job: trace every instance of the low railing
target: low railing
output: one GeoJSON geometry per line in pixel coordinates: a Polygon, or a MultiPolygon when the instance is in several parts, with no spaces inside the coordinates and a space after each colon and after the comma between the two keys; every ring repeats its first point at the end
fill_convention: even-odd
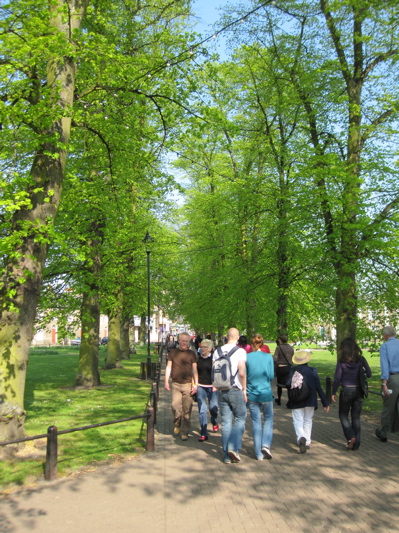
{"type": "Polygon", "coordinates": [[[158,363],[154,363],[155,373],[153,377],[154,381],[151,388],[149,400],[146,410],[144,414],[134,416],[121,419],[98,423],[70,429],[58,431],[57,426],[52,426],[48,427],[47,433],[4,442],[0,442],[0,446],[4,446],[13,444],[17,444],[38,439],[47,438],[46,460],[45,467],[45,480],[51,481],[57,478],[58,472],[58,436],[74,432],[125,422],[132,420],[143,419],[147,419],[146,451],[155,451],[155,435],[156,413],[158,406],[162,360],[162,356],[164,351],[163,346],[159,351],[158,363]]]}

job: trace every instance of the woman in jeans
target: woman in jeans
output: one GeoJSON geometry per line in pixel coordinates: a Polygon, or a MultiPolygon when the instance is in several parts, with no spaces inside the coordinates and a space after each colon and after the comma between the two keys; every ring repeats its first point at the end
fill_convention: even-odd
{"type": "Polygon", "coordinates": [[[248,406],[252,421],[254,448],[257,460],[272,459],[271,448],[273,433],[273,398],[270,381],[274,378],[274,365],[272,356],[260,350],[263,344],[263,337],[257,333],[251,340],[253,351],[248,353],[246,362],[247,378],[247,392],[248,406]],[[262,414],[263,412],[264,422],[262,428],[262,414]]]}
{"type": "Polygon", "coordinates": [[[349,450],[357,450],[360,445],[360,417],[364,399],[364,395],[360,385],[359,372],[363,366],[369,379],[371,376],[371,370],[366,360],[362,355],[361,349],[353,339],[348,337],[341,342],[338,353],[338,362],[336,368],[334,379],[332,400],[335,402],[337,389],[341,384],[341,390],[339,400],[339,417],[347,443],[345,447],[349,450]],[[351,421],[349,421],[349,412],[351,415],[351,421]]]}
{"type": "Polygon", "coordinates": [[[211,418],[211,422],[213,427],[213,431],[217,432],[219,428],[217,421],[218,411],[218,392],[213,390],[211,377],[212,365],[212,358],[213,342],[209,339],[204,339],[199,343],[200,353],[197,363],[199,385],[198,383],[197,396],[198,408],[200,427],[200,435],[198,439],[201,442],[208,440],[208,434],[207,423],[208,425],[207,412],[208,409],[207,402],[208,401],[211,418]]]}

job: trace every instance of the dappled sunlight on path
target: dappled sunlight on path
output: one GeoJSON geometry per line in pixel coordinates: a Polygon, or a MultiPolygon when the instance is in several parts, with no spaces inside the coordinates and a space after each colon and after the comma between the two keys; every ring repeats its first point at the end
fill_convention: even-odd
{"type": "Polygon", "coordinates": [[[241,454],[242,463],[226,465],[222,463],[220,433],[210,433],[209,441],[198,443],[198,419],[196,405],[192,417],[192,430],[188,443],[173,435],[169,393],[162,391],[158,418],[156,451],[114,467],[110,467],[72,479],[45,484],[34,490],[11,495],[2,499],[0,511],[0,533],[12,533],[29,531],[66,533],[78,531],[93,532],[131,532],[135,533],[189,531],[194,533],[213,532],[331,532],[396,531],[399,517],[399,494],[398,473],[399,439],[395,435],[384,445],[374,437],[374,424],[362,422],[362,444],[358,453],[344,450],[344,440],[335,404],[328,415],[320,408],[315,413],[312,447],[305,455],[298,454],[290,413],[284,406],[275,408],[275,429],[272,449],[273,460],[256,461],[253,455],[249,416],[241,454]]]}

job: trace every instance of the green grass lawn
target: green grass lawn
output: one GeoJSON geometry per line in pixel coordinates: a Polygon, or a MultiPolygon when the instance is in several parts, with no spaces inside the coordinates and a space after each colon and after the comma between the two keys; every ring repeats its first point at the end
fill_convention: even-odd
{"type": "MultiPolygon", "coordinates": [[[[73,386],[78,364],[79,347],[59,347],[47,349],[31,348],[28,368],[25,395],[25,409],[27,414],[25,425],[27,436],[47,433],[47,428],[54,424],[59,431],[143,414],[149,397],[151,382],[140,380],[140,361],[146,361],[147,347],[138,348],[138,354],[122,362],[124,369],[100,370],[102,386],[91,389],[75,389],[73,386]]],[[[126,456],[143,452],[145,448],[146,432],[146,424],[140,419],[58,436],[58,468],[59,476],[64,476],[83,467],[88,468],[105,461],[115,462],[126,456]]],[[[24,447],[16,456],[2,462],[0,466],[0,484],[4,488],[11,484],[31,483],[37,478],[43,478],[46,447],[46,439],[27,442],[24,447]]],[[[106,347],[100,347],[100,368],[106,355],[106,347]]],[[[157,362],[158,357],[155,353],[152,357],[153,362],[157,362]]]]}

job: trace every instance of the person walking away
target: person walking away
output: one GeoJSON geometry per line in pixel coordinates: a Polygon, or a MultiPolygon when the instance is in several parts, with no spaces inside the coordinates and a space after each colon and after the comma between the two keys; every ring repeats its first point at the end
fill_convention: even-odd
{"type": "Polygon", "coordinates": [[[271,386],[271,381],[274,377],[274,365],[272,356],[268,353],[262,351],[263,339],[259,333],[251,338],[251,344],[253,351],[247,354],[246,370],[247,374],[247,394],[248,406],[252,422],[253,437],[255,454],[258,460],[268,459],[272,459],[271,447],[273,435],[273,398],[271,386]],[[264,422],[262,428],[262,414],[263,412],[264,422]]]}
{"type": "Polygon", "coordinates": [[[359,373],[365,368],[368,379],[372,374],[368,363],[362,355],[362,351],[353,338],[348,337],[342,341],[338,351],[338,360],[335,371],[332,395],[333,402],[336,402],[336,393],[339,386],[341,386],[339,401],[339,416],[342,428],[347,442],[345,447],[349,450],[357,450],[360,445],[361,428],[360,425],[360,417],[364,400],[364,393],[361,386],[359,373]],[[349,420],[349,412],[351,416],[351,423],[349,420]]]}
{"type": "Polygon", "coordinates": [[[194,342],[195,348],[195,349],[198,353],[199,350],[202,339],[203,338],[199,335],[198,334],[195,338],[194,342]]]}
{"type": "MultiPolygon", "coordinates": [[[[224,356],[235,349],[234,353],[230,357],[232,373],[234,377],[233,385],[229,388],[218,390],[219,398],[219,407],[221,416],[222,430],[222,437],[223,459],[224,463],[239,462],[241,459],[239,453],[241,448],[243,435],[245,428],[245,422],[247,413],[246,404],[247,399],[246,394],[246,359],[247,355],[245,349],[236,346],[239,338],[239,331],[235,328],[230,328],[227,333],[227,343],[220,348],[224,356]]],[[[219,358],[219,353],[216,349],[213,355],[213,361],[219,358]]]]}
{"type": "Polygon", "coordinates": [[[248,353],[252,351],[252,348],[250,344],[249,345],[247,339],[246,335],[240,335],[237,344],[238,345],[246,351],[246,353],[248,353]]]}
{"type": "Polygon", "coordinates": [[[213,431],[217,432],[219,428],[217,421],[218,411],[218,394],[217,390],[213,390],[212,381],[212,359],[213,341],[208,339],[203,339],[199,345],[200,353],[197,363],[198,373],[198,384],[197,395],[198,409],[200,428],[200,435],[198,439],[201,442],[208,440],[208,419],[207,415],[208,405],[211,418],[211,423],[213,427],[213,431]]]}
{"type": "Polygon", "coordinates": [[[319,396],[324,408],[325,412],[329,413],[329,405],[324,392],[321,387],[319,376],[316,368],[308,366],[308,363],[311,359],[313,353],[309,350],[299,350],[292,358],[292,363],[299,366],[293,366],[290,371],[286,385],[290,388],[292,383],[292,379],[295,372],[298,372],[302,377],[306,385],[301,385],[308,388],[309,393],[306,399],[298,402],[293,402],[290,398],[287,404],[288,408],[292,409],[292,418],[300,453],[305,453],[311,444],[311,435],[314,411],[318,408],[317,401],[317,393],[319,396]]]}
{"type": "Polygon", "coordinates": [[[174,340],[174,336],[173,335],[169,335],[169,338],[166,345],[166,350],[168,354],[172,349],[174,349],[176,346],[176,344],[174,340]]]}
{"type": "Polygon", "coordinates": [[[190,343],[190,336],[187,332],[179,333],[178,340],[178,347],[171,350],[168,355],[168,360],[165,372],[165,389],[170,392],[170,386],[169,379],[172,378],[172,408],[174,419],[174,432],[177,436],[180,433],[181,440],[185,441],[188,440],[188,434],[190,427],[190,420],[193,401],[193,395],[197,392],[198,382],[197,359],[196,355],[193,351],[189,349],[190,343]]]}
{"type": "Polygon", "coordinates": [[[387,442],[389,432],[394,433],[399,433],[399,415],[398,411],[399,385],[399,341],[396,337],[396,330],[391,326],[387,326],[383,328],[383,335],[385,342],[381,345],[380,350],[381,386],[381,390],[383,397],[383,406],[381,414],[381,427],[376,429],[376,435],[379,440],[383,442],[387,442]]]}
{"type": "Polygon", "coordinates": [[[260,349],[263,352],[271,354],[270,350],[269,346],[267,344],[263,344],[260,349]]]}
{"type": "Polygon", "coordinates": [[[275,350],[273,358],[274,359],[276,379],[277,381],[277,397],[275,400],[276,404],[280,406],[281,405],[281,401],[283,386],[287,381],[292,364],[292,357],[294,353],[294,349],[291,345],[287,343],[288,339],[287,335],[281,334],[278,338],[278,344],[275,350]]]}

